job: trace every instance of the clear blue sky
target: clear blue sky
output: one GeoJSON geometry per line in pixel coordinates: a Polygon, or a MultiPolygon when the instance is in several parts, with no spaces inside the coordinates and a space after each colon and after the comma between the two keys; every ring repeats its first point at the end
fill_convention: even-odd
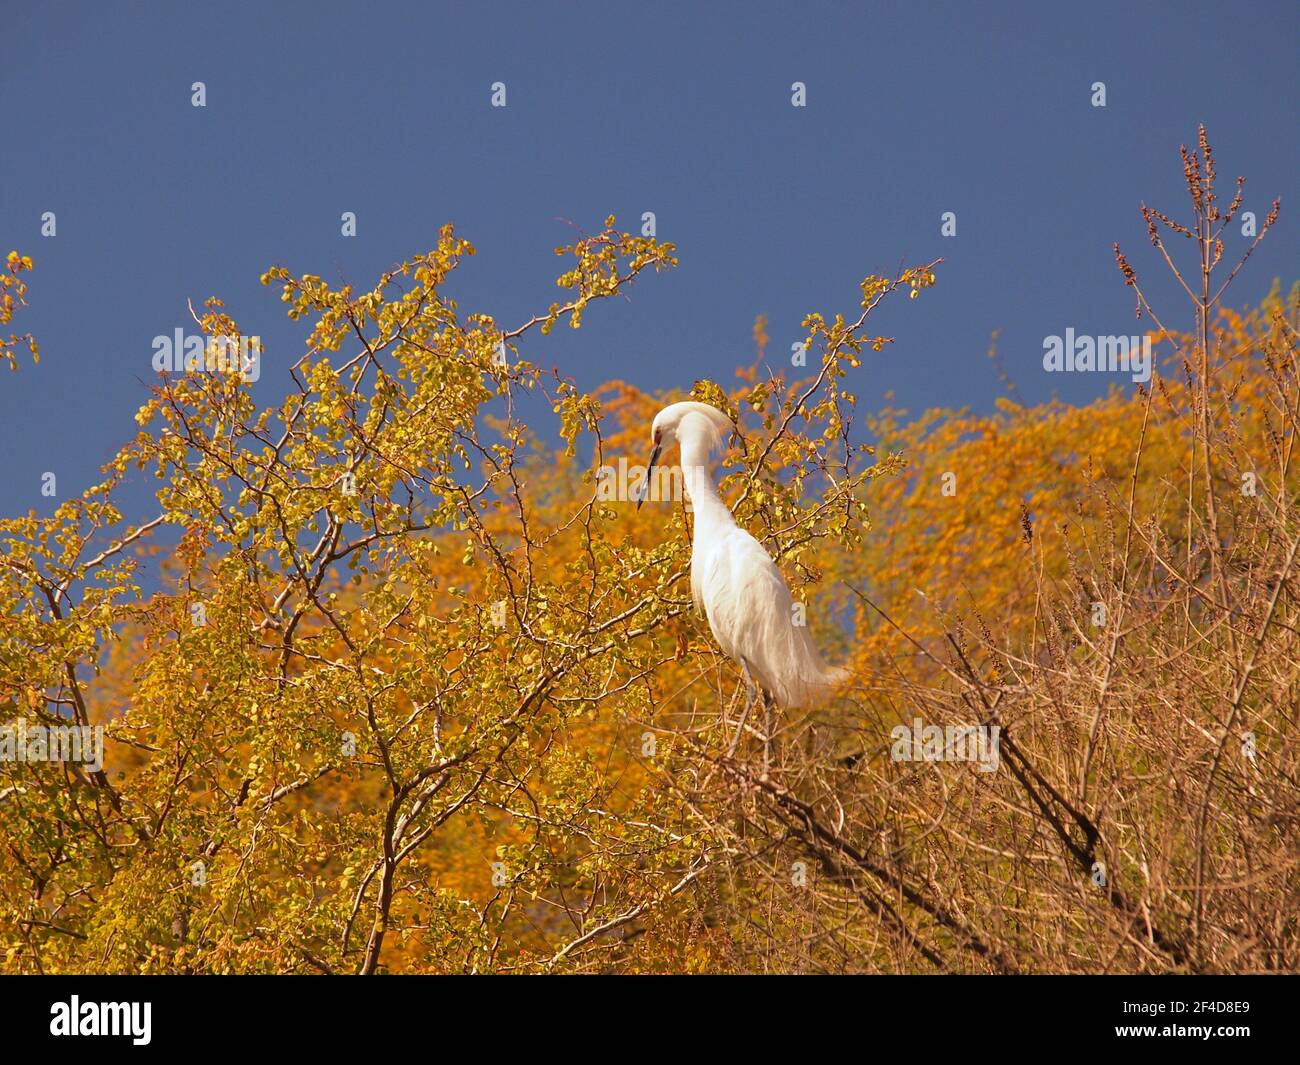
{"type": "MultiPolygon", "coordinates": [[[[221,295],[246,332],[264,337],[267,361],[256,394],[267,403],[282,394],[305,334],[257,277],[271,263],[366,285],[387,265],[432,246],[438,226],[449,220],[480,248],[453,287],[465,310],[486,310],[510,326],[554,299],[555,246],[614,212],[630,229],[654,210],[661,238],[678,244],[682,267],[636,285],[629,300],[592,310],[583,329],[528,342],[527,357],[570,373],[583,388],[619,376],[647,388],[689,387],[701,375],[727,381],[751,356],[754,315],[769,315],[773,359],[787,354],[805,311],[853,311],[861,276],[942,254],[940,287],[881,316],[880,330],[898,336],[897,348],[864,363],[854,387],[869,406],[892,390],[905,406],[990,405],[1000,388],[984,351],[997,328],[1006,365],[1027,401],[1101,395],[1112,378],[1042,372],[1042,338],[1071,327],[1084,334],[1133,333],[1132,299],[1112,263],[1116,238],[1147,278],[1162,276],[1136,210],[1140,201],[1183,212],[1178,146],[1207,122],[1225,180],[1247,174],[1247,206],[1262,215],[1280,193],[1284,215],[1235,288],[1235,303],[1257,301],[1273,277],[1296,278],[1300,6],[1293,2],[1020,4],[698,3],[36,4],[6,0],[0,33],[0,254],[14,247],[36,259],[28,309],[15,324],[37,332],[42,364],[0,377],[0,513],[51,510],[39,493],[41,472],[57,471],[61,498],[78,493],[136,428],[132,419],[151,382],[152,337],[189,325],[185,299],[221,295]],[[508,107],[489,107],[492,82],[507,83],[508,107]],[[357,238],[340,236],[341,212],[357,212],[357,238]],[[58,237],[40,237],[42,212],[57,212],[58,237]],[[791,82],[807,83],[808,107],[791,107],[791,82]],[[942,212],[957,213],[957,237],[940,237],[942,212]],[[191,107],[192,82],[207,83],[207,108],[191,107]],[[1106,83],[1107,107],[1089,105],[1094,81],[1106,83]]],[[[1152,284],[1174,323],[1187,321],[1169,284],[1152,284]]],[[[147,481],[128,499],[147,515],[147,481]]]]}

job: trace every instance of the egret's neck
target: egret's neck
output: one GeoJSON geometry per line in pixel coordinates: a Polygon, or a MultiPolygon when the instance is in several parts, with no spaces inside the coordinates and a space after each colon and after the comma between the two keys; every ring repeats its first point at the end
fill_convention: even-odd
{"type": "Polygon", "coordinates": [[[735,524],[730,511],[721,499],[711,472],[708,441],[693,435],[681,440],[681,465],[684,485],[689,496],[695,517],[695,526],[698,531],[702,523],[706,526],[714,524],[735,524]]]}

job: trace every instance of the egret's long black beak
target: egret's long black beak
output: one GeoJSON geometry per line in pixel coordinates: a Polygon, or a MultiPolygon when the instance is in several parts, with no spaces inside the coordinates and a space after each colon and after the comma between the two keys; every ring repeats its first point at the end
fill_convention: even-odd
{"type": "Polygon", "coordinates": [[[641,490],[640,496],[637,502],[637,509],[639,510],[648,497],[654,469],[660,456],[662,449],[662,444],[655,444],[646,469],[646,478],[641,490]]]}

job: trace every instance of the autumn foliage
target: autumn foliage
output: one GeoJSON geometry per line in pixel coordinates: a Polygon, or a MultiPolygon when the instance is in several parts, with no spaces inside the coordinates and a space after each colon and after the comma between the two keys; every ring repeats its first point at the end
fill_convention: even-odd
{"type": "MultiPolygon", "coordinates": [[[[738,427],[722,466],[722,495],[779,562],[829,658],[850,663],[856,680],[832,707],[781,720],[773,773],[762,775],[753,724],[740,728],[744,684],[689,605],[689,509],[681,500],[638,509],[600,492],[599,469],[642,457],[653,411],[684,394],[647,395],[617,380],[590,394],[528,360],[531,340],[676,263],[674,246],[605,227],[563,249],[562,298],[519,325],[457,307],[444,284],[474,251],[454,230],[362,291],[275,266],[262,279],[305,327],[304,353],[272,363],[288,387],[281,403],[259,408],[236,372],[166,375],[138,415],[139,431],[104,468],[104,481],[53,512],[0,521],[0,696],[12,721],[104,725],[106,765],[0,761],[0,943],[6,972],[1047,972],[1289,970],[1300,962],[1300,791],[1295,710],[1300,689],[1295,447],[1300,409],[1296,291],[1235,312],[1220,297],[1221,233],[1241,204],[1218,205],[1209,142],[1186,160],[1192,221],[1146,213],[1156,252],[1200,251],[1182,279],[1192,314],[1166,329],[1123,252],[1116,255],[1163,361],[1151,385],[1080,407],[1002,400],[995,411],[858,412],[853,381],[886,371],[891,339],[869,328],[874,308],[907,292],[922,315],[940,263],[866,279],[853,314],[806,316],[807,368],[768,373],[760,320],[757,361],[728,382],[696,381],[690,396],[725,409],[738,427]],[[914,720],[999,724],[1000,769],[891,759],[891,728],[914,720]],[[158,512],[129,521],[113,502],[123,481],[154,478],[158,512]],[[148,551],[164,561],[163,587],[141,591],[137,558],[148,551]]],[[[197,317],[205,335],[240,337],[239,322],[214,298],[197,317]]]]}

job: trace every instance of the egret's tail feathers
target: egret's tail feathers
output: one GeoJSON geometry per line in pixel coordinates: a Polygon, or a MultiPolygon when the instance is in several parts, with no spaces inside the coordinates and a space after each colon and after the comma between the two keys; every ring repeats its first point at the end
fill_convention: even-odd
{"type": "Polygon", "coordinates": [[[777,660],[759,664],[758,669],[766,687],[782,707],[789,708],[812,709],[829,701],[851,677],[851,671],[843,667],[831,667],[824,662],[805,629],[795,629],[784,654],[774,656],[777,660]]]}
{"type": "Polygon", "coordinates": [[[847,667],[828,667],[825,684],[832,689],[838,690],[844,687],[851,679],[853,675],[852,671],[847,667]]]}
{"type": "Polygon", "coordinates": [[[831,667],[823,665],[822,673],[806,684],[805,700],[799,705],[806,709],[810,709],[826,703],[836,696],[851,678],[851,671],[844,667],[831,667]]]}

